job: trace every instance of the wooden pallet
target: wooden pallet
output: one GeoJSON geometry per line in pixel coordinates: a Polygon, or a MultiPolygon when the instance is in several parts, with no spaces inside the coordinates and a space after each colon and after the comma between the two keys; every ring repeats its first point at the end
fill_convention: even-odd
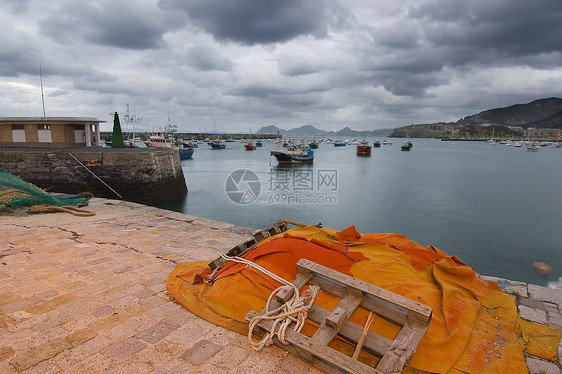
{"type": "MultiPolygon", "coordinates": [[[[386,373],[399,373],[410,359],[427,330],[431,320],[432,308],[406,298],[305,259],[301,259],[297,264],[298,274],[293,283],[299,291],[305,284],[317,285],[324,291],[342,299],[332,312],[315,305],[309,311],[308,318],[320,326],[311,338],[287,328],[286,341],[290,344],[284,345],[274,338],[275,344],[327,373],[351,373],[355,374],[386,373]],[[402,327],[393,341],[368,330],[362,349],[381,358],[376,367],[369,366],[331,348],[327,345],[338,335],[356,345],[363,333],[363,327],[350,321],[349,317],[358,306],[402,327]]],[[[292,287],[286,287],[280,291],[269,309],[274,309],[289,300],[292,295],[292,287]]],[[[273,323],[269,320],[262,320],[254,331],[259,335],[270,333],[273,323]]],[[[246,317],[248,324],[257,313],[251,310],[246,317]]]]}
{"type": "MultiPolygon", "coordinates": [[[[288,227],[288,223],[282,223],[278,225],[275,225],[268,229],[258,231],[253,234],[253,238],[245,242],[234,247],[225,254],[230,257],[237,256],[241,256],[247,252],[257,244],[263,240],[267,238],[287,231],[288,227]]],[[[210,270],[214,271],[221,268],[227,261],[220,257],[215,260],[209,263],[208,266],[210,270]]]]}

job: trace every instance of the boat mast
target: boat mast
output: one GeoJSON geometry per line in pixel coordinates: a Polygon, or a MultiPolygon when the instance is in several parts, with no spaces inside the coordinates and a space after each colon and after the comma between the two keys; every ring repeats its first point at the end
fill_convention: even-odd
{"type": "Polygon", "coordinates": [[[43,116],[46,117],[45,105],[44,96],[43,86],[42,73],[42,67],[40,62],[40,78],[41,94],[42,100],[43,116]]]}

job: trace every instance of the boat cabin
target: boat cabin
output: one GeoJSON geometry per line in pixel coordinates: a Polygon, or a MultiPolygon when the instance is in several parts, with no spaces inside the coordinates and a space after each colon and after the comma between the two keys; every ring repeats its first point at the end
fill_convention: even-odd
{"type": "Polygon", "coordinates": [[[0,117],[0,146],[5,147],[43,147],[62,148],[70,146],[84,146],[88,147],[95,146],[101,146],[99,124],[107,121],[101,121],[96,118],[86,117],[0,117]]]}

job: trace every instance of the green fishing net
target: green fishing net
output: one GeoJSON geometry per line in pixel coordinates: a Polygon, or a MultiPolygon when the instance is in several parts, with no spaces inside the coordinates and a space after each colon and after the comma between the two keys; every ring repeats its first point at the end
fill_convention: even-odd
{"type": "Polygon", "coordinates": [[[62,194],[56,195],[51,194],[9,173],[4,172],[0,172],[0,215],[18,215],[23,216],[30,213],[41,212],[48,212],[49,208],[66,207],[72,207],[89,205],[87,198],[79,195],[66,195],[62,194]]]}

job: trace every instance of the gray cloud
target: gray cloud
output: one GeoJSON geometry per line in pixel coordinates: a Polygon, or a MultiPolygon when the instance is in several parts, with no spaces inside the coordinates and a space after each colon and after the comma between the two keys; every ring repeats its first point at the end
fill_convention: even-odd
{"type": "Polygon", "coordinates": [[[232,0],[228,1],[216,0],[160,0],[160,6],[166,9],[182,9],[189,16],[189,21],[211,34],[219,41],[227,41],[249,45],[285,42],[300,36],[309,35],[320,38],[325,37],[331,27],[336,27],[344,22],[343,18],[350,16],[337,3],[327,0],[259,0],[232,0]]]}
{"type": "Polygon", "coordinates": [[[18,1],[0,0],[3,31],[0,35],[0,115],[39,115],[41,111],[38,70],[42,64],[48,113],[105,117],[114,110],[123,111],[127,102],[144,118],[146,128],[160,124],[171,114],[184,129],[208,129],[215,119],[225,128],[233,131],[273,124],[283,127],[311,124],[336,130],[355,112],[347,125],[358,130],[380,127],[395,127],[411,123],[455,120],[490,108],[527,102],[544,97],[561,96],[562,78],[562,2],[558,0],[488,0],[462,1],[436,0],[263,0],[84,0],[18,1]],[[214,116],[212,120],[199,104],[214,116]]]}
{"type": "Polygon", "coordinates": [[[164,46],[162,36],[167,30],[164,20],[160,19],[155,11],[156,7],[133,1],[121,1],[104,0],[100,1],[65,1],[61,5],[53,7],[40,21],[40,31],[60,43],[71,43],[80,44],[84,42],[135,50],[142,49],[159,48],[164,46]]]}
{"type": "Polygon", "coordinates": [[[186,53],[186,61],[190,66],[199,71],[209,71],[213,70],[222,71],[230,71],[234,65],[233,61],[220,55],[217,51],[207,46],[200,45],[189,47],[186,53]]]}

